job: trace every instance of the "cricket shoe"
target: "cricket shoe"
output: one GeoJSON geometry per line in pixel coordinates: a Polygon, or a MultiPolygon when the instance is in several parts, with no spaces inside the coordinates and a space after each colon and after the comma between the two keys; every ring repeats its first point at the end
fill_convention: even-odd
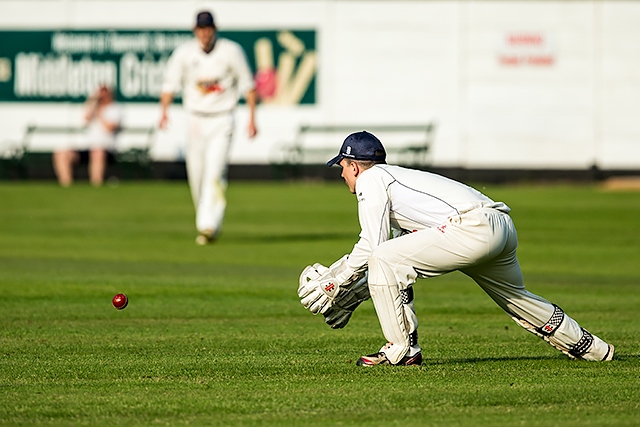
{"type": "Polygon", "coordinates": [[[390,362],[387,358],[384,352],[379,352],[377,353],[360,357],[356,363],[357,366],[389,365],[400,366],[421,365],[422,361],[422,356],[420,352],[412,356],[405,356],[395,365],[390,362]]]}
{"type": "Polygon", "coordinates": [[[202,246],[214,243],[217,239],[219,234],[218,231],[210,230],[205,230],[201,232],[200,232],[196,238],[195,241],[196,244],[202,246]]]}

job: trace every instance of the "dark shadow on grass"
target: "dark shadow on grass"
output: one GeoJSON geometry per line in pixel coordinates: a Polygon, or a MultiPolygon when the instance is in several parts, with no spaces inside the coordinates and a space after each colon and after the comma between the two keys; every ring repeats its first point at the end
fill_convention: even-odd
{"type": "Polygon", "coordinates": [[[304,242],[315,241],[344,240],[346,235],[337,233],[325,233],[321,234],[315,233],[276,234],[254,235],[241,234],[237,233],[233,234],[223,234],[221,237],[221,241],[237,242],[270,243],[275,243],[304,242]]]}
{"type": "MultiPolygon", "coordinates": [[[[490,357],[468,358],[438,359],[424,359],[423,365],[443,365],[456,364],[473,363],[494,362],[517,361],[527,361],[564,360],[577,363],[599,363],[595,362],[578,360],[574,360],[562,355],[558,355],[556,356],[529,356],[507,357],[490,357]]],[[[616,353],[614,357],[613,361],[630,361],[640,359],[640,354],[620,354],[616,353]]]]}
{"type": "Polygon", "coordinates": [[[493,362],[518,361],[524,361],[528,360],[533,361],[556,360],[572,360],[567,357],[563,357],[561,354],[557,356],[529,356],[507,357],[489,357],[467,358],[437,359],[425,359],[423,364],[430,365],[440,365],[472,363],[493,362]]]}
{"type": "Polygon", "coordinates": [[[640,361],[640,354],[620,354],[616,352],[614,355],[613,361],[640,361]]]}

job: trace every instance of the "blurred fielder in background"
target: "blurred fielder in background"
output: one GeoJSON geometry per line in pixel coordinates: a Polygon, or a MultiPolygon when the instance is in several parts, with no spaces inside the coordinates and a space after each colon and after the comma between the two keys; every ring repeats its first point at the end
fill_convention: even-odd
{"type": "Polygon", "coordinates": [[[234,126],[233,112],[243,95],[249,110],[248,137],[253,138],[256,134],[255,116],[256,98],[253,76],[244,52],[238,43],[217,36],[217,30],[211,12],[203,11],[197,15],[194,30],[195,38],[176,48],[169,58],[161,92],[161,116],[159,127],[164,130],[168,122],[168,108],[177,92],[182,91],[183,104],[188,114],[188,138],[186,152],[186,163],[188,180],[196,212],[197,244],[204,245],[215,241],[221,231],[226,205],[225,193],[227,184],[226,177],[229,152],[234,126]]]}
{"type": "Polygon", "coordinates": [[[67,187],[73,183],[73,167],[88,153],[89,173],[89,178],[92,185],[99,186],[103,183],[108,160],[116,149],[116,137],[122,123],[122,111],[119,105],[115,102],[113,90],[105,85],[101,85],[92,96],[88,98],[85,104],[84,115],[86,130],[84,142],[80,145],[75,147],[67,147],[57,150],[53,154],[54,170],[60,185],[67,187]]]}
{"type": "Polygon", "coordinates": [[[351,192],[357,195],[361,236],[351,252],[327,268],[319,264],[306,267],[300,278],[299,295],[303,305],[315,314],[322,313],[327,323],[334,328],[344,328],[356,306],[371,296],[387,344],[376,353],[360,357],[356,364],[363,366],[382,365],[419,365],[422,361],[421,347],[418,343],[418,320],[414,308],[413,285],[418,277],[427,278],[458,270],[472,278],[506,313],[527,330],[541,337],[570,357],[593,361],[607,361],[613,359],[614,347],[584,329],[557,306],[525,289],[521,269],[516,256],[517,233],[509,214],[510,208],[502,202],[495,202],[474,189],[463,184],[435,174],[386,164],[386,153],[382,143],[373,135],[365,131],[349,135],[345,140],[338,155],[328,162],[328,167],[338,163],[342,168],[342,176],[351,192]]]}

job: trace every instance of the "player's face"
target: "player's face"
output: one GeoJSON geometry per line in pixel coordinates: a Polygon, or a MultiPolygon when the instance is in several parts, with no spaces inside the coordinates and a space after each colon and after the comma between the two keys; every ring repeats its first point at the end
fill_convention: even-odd
{"type": "Polygon", "coordinates": [[[359,172],[359,168],[357,163],[353,162],[343,158],[339,163],[342,168],[342,172],[341,175],[349,189],[351,193],[355,194],[355,190],[356,180],[359,172]]]}
{"type": "Polygon", "coordinates": [[[194,30],[195,37],[199,40],[200,44],[203,48],[210,46],[213,39],[216,30],[212,27],[196,27],[194,30]]]}

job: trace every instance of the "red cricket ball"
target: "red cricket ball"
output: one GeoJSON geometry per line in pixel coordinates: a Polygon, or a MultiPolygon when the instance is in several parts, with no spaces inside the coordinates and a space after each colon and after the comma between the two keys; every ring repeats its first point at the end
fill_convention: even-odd
{"type": "Polygon", "coordinates": [[[127,307],[128,303],[128,298],[125,294],[121,293],[117,294],[113,297],[112,302],[113,305],[116,309],[121,310],[127,307]]]}

